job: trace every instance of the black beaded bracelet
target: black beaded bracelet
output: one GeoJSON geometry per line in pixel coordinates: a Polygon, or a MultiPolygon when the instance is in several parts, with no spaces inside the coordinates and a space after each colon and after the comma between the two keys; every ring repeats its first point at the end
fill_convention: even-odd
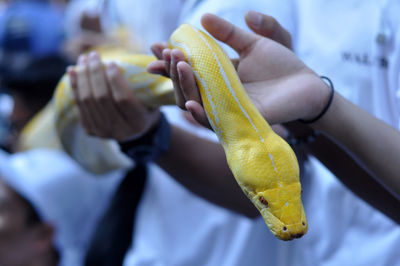
{"type": "Polygon", "coordinates": [[[331,105],[333,101],[334,93],[334,86],[332,82],[329,78],[325,76],[321,76],[321,80],[322,79],[328,82],[329,87],[330,85],[331,90],[331,94],[329,100],[327,104],[324,108],[320,113],[319,115],[318,115],[314,118],[309,120],[299,119],[300,122],[307,124],[313,123],[320,119],[327,111],[331,105]]]}

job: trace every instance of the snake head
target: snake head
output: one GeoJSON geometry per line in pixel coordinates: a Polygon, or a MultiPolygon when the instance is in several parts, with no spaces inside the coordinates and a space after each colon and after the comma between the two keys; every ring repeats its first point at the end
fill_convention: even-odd
{"type": "MultiPolygon", "coordinates": [[[[228,157],[228,160],[240,161],[242,165],[230,163],[231,169],[234,174],[236,179],[244,192],[260,212],[271,232],[278,238],[284,240],[291,240],[302,236],[308,231],[308,225],[301,198],[301,185],[299,181],[299,170],[296,158],[289,148],[284,152],[273,152],[273,144],[269,144],[268,149],[263,149],[261,145],[242,147],[234,154],[235,158],[228,157]]],[[[275,141],[276,145],[279,145],[280,150],[285,149],[285,143],[281,142],[275,141]]]]}
{"type": "Polygon", "coordinates": [[[285,240],[290,240],[301,237],[308,231],[308,225],[301,199],[301,188],[299,183],[295,184],[291,184],[277,189],[271,189],[255,194],[252,201],[259,210],[268,226],[273,234],[280,239],[285,240]]]}

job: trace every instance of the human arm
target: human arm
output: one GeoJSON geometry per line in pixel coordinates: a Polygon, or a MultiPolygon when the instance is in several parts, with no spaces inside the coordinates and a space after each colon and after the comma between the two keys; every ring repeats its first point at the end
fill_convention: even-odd
{"type": "MultiPolygon", "coordinates": [[[[121,142],[147,134],[159,121],[159,109],[150,109],[137,100],[129,89],[121,73],[115,64],[108,65],[104,68],[98,55],[94,53],[87,56],[82,56],[79,61],[77,71],[72,68],[68,69],[72,87],[74,91],[82,125],[88,134],[100,137],[114,139],[121,142]]],[[[257,211],[241,192],[226,163],[225,155],[219,144],[199,137],[175,126],[171,126],[170,144],[168,150],[155,162],[188,189],[214,203],[251,217],[258,215],[257,211]]]]}
{"type": "MultiPolygon", "coordinates": [[[[307,151],[314,155],[332,170],[355,193],[394,219],[399,222],[400,218],[398,213],[399,203],[399,180],[396,175],[400,169],[395,161],[397,157],[392,155],[400,155],[399,142],[399,132],[370,115],[337,94],[328,113],[320,120],[310,126],[325,133],[319,140],[310,146],[307,151]],[[380,138],[376,136],[385,136],[385,143],[386,147],[382,149],[380,138]],[[316,146],[317,142],[325,146],[316,146]],[[372,145],[365,145],[373,141],[372,145]]],[[[307,120],[317,116],[329,101],[330,89],[320,78],[289,51],[280,45],[265,38],[242,31],[229,23],[211,15],[206,15],[203,19],[203,25],[215,38],[228,44],[238,52],[240,57],[237,67],[238,73],[249,95],[263,115],[271,123],[281,123],[301,119],[307,120]]],[[[178,104],[183,108],[187,108],[200,123],[208,124],[204,111],[201,107],[201,102],[190,66],[185,62],[182,54],[177,50],[164,50],[163,57],[167,66],[164,74],[171,76],[178,90],[178,104]]],[[[150,70],[155,70],[161,73],[160,63],[150,66],[150,70]]]]}

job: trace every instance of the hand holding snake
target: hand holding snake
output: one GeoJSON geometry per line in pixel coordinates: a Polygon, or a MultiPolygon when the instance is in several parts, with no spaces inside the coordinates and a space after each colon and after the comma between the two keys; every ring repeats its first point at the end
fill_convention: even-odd
{"type": "MultiPolygon", "coordinates": [[[[290,35],[271,17],[263,15],[257,28],[252,25],[251,20],[255,14],[247,14],[246,21],[250,28],[260,35],[249,33],[214,15],[207,14],[202,17],[202,25],[212,36],[232,47],[239,55],[239,59],[233,59],[239,77],[250,98],[266,120],[271,124],[283,123],[300,119],[310,119],[319,114],[329,100],[330,90],[321,79],[289,50],[284,45],[290,48],[290,35]]],[[[191,112],[197,121],[205,126],[210,127],[204,110],[201,106],[201,98],[195,80],[192,69],[187,62],[182,52],[177,49],[171,50],[162,44],[155,44],[152,51],[160,60],[150,64],[148,70],[153,73],[160,73],[170,77],[174,84],[176,99],[178,106],[191,112]]]]}
{"type": "Polygon", "coordinates": [[[121,71],[115,63],[110,63],[104,66],[99,56],[95,51],[87,55],[81,55],[78,61],[78,70],[76,71],[71,66],[68,70],[72,87],[75,95],[76,102],[80,110],[79,114],[82,125],[88,134],[95,136],[123,141],[128,138],[143,134],[151,128],[155,124],[159,117],[159,113],[158,108],[150,108],[146,106],[135,97],[131,90],[127,81],[122,75],[121,71]]]}

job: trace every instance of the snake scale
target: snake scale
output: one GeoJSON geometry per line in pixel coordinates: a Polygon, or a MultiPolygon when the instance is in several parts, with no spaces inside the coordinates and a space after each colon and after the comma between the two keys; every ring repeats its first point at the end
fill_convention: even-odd
{"type": "MultiPolygon", "coordinates": [[[[182,51],[193,70],[207,116],[210,123],[224,149],[229,166],[236,180],[246,195],[258,209],[272,233],[279,239],[288,240],[300,237],[306,233],[308,226],[301,199],[301,189],[298,163],[294,152],[285,141],[275,134],[248,97],[230,60],[219,46],[209,35],[187,24],[183,24],[171,35],[169,45],[182,51]]],[[[81,165],[92,172],[101,173],[127,166],[131,162],[119,150],[115,141],[88,136],[80,126],[78,112],[75,106],[73,94],[66,75],[64,76],[57,87],[53,99],[40,115],[50,121],[48,124],[54,123],[54,132],[62,147],[81,165]]],[[[172,83],[169,79],[147,73],[146,66],[156,58],[145,55],[134,55],[126,53],[103,53],[102,57],[105,62],[112,61],[116,62],[131,85],[136,96],[147,105],[154,106],[174,104],[172,83]]],[[[48,128],[36,117],[33,124],[29,125],[24,135],[43,133],[39,128],[48,128]]],[[[35,147],[34,142],[24,146],[35,147]]]]}

